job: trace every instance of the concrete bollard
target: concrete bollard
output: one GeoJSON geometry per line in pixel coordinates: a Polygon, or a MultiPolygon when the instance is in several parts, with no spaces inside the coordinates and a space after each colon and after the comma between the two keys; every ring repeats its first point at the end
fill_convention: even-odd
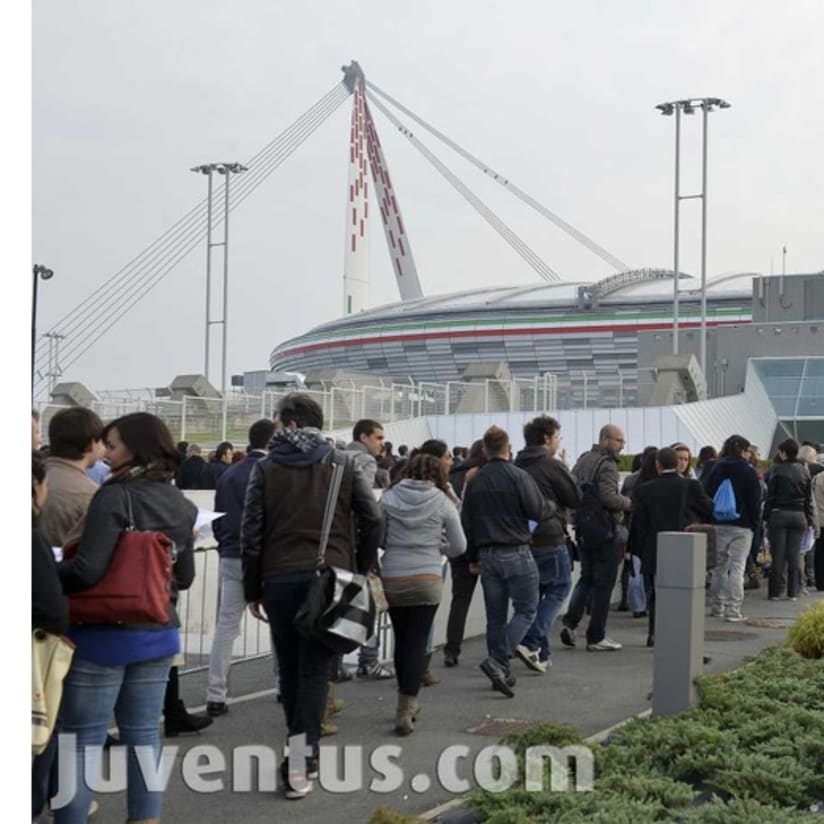
{"type": "Polygon", "coordinates": [[[688,709],[698,701],[694,680],[703,672],[703,656],[705,613],[706,535],[698,533],[662,532],[658,534],[655,615],[655,634],[653,688],[653,716],[668,715],[688,709]]]}

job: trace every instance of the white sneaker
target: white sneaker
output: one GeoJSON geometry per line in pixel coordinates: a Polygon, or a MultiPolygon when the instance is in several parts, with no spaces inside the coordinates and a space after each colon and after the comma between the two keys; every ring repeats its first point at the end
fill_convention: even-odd
{"type": "Polygon", "coordinates": [[[739,613],[733,613],[725,616],[725,621],[732,623],[738,623],[745,622],[749,619],[745,616],[739,613]]]}
{"type": "Polygon", "coordinates": [[[725,616],[723,609],[713,608],[710,613],[711,617],[724,618],[725,616]]]}
{"type": "Polygon", "coordinates": [[[547,672],[547,663],[541,661],[538,651],[534,651],[523,645],[518,645],[515,650],[515,654],[527,667],[536,672],[543,673],[547,672]]]}
{"type": "Polygon", "coordinates": [[[614,640],[604,637],[600,642],[592,644],[587,643],[587,651],[616,651],[622,649],[622,645],[614,640]]]}

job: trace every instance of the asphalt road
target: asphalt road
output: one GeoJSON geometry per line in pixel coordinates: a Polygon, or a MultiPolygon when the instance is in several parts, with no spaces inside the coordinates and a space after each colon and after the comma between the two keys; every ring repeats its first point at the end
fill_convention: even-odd
{"type": "MultiPolygon", "coordinates": [[[[486,654],[482,638],[467,641],[458,668],[446,670],[436,654],[436,671],[443,682],[421,692],[423,709],[414,735],[401,739],[392,732],[395,698],[395,682],[348,682],[337,689],[347,705],[338,718],[341,733],[322,742],[336,748],[341,772],[347,747],[346,791],[317,786],[305,800],[288,802],[278,791],[242,787],[244,768],[233,769],[233,749],[254,744],[278,752],[285,742],[283,714],[272,693],[273,679],[270,659],[236,665],[232,677],[233,702],[230,712],[198,736],[165,740],[164,744],[178,747],[164,804],[163,821],[190,824],[259,823],[291,819],[307,824],[324,824],[338,820],[363,823],[381,803],[407,813],[420,814],[456,796],[438,783],[438,756],[451,745],[467,745],[470,757],[457,763],[457,776],[471,780],[474,756],[519,722],[548,720],[570,724],[588,736],[651,707],[653,650],[645,648],[646,622],[627,613],[611,613],[608,634],[625,645],[621,652],[589,653],[582,648],[566,649],[557,640],[557,627],[553,640],[553,668],[545,676],[530,672],[517,660],[513,665],[518,681],[514,700],[495,694],[477,666],[486,654]],[[196,753],[186,758],[186,752],[204,745],[220,749],[226,766],[203,775],[211,792],[193,791],[183,780],[184,764],[190,774],[196,753]],[[372,782],[383,775],[370,767],[370,755],[383,744],[401,747],[393,759],[403,772],[400,788],[381,793],[372,782]]],[[[705,671],[718,672],[736,668],[748,656],[784,640],[786,626],[797,612],[816,600],[824,599],[824,593],[814,593],[796,602],[767,602],[764,586],[760,592],[747,592],[745,611],[751,622],[733,625],[707,616],[705,652],[712,658],[705,671]]],[[[97,824],[121,823],[125,817],[125,794],[98,795],[100,810],[94,820],[97,824]]],[[[205,702],[205,675],[193,673],[183,679],[184,698],[191,709],[205,702]]],[[[263,768],[260,777],[272,781],[271,769],[263,768]]]]}

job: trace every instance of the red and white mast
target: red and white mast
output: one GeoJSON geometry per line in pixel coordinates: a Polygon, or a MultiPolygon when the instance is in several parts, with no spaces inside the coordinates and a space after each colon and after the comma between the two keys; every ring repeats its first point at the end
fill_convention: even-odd
{"type": "Polygon", "coordinates": [[[375,198],[381,217],[391,262],[402,301],[420,297],[422,293],[408,237],[375,125],[365,98],[365,77],[357,61],[353,61],[348,67],[344,67],[344,83],[353,92],[353,104],[350,130],[346,220],[346,242],[344,264],[344,314],[353,314],[369,307],[369,235],[368,230],[369,204],[367,170],[367,157],[374,186],[375,198]]]}

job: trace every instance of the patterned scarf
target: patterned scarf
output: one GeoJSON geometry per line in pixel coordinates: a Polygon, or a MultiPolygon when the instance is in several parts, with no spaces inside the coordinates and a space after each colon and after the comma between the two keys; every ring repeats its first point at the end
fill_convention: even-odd
{"type": "Polygon", "coordinates": [[[270,449],[280,443],[288,443],[300,451],[304,453],[310,452],[318,447],[322,445],[326,445],[327,441],[320,430],[314,427],[295,428],[282,428],[276,431],[270,445],[270,449]]]}

